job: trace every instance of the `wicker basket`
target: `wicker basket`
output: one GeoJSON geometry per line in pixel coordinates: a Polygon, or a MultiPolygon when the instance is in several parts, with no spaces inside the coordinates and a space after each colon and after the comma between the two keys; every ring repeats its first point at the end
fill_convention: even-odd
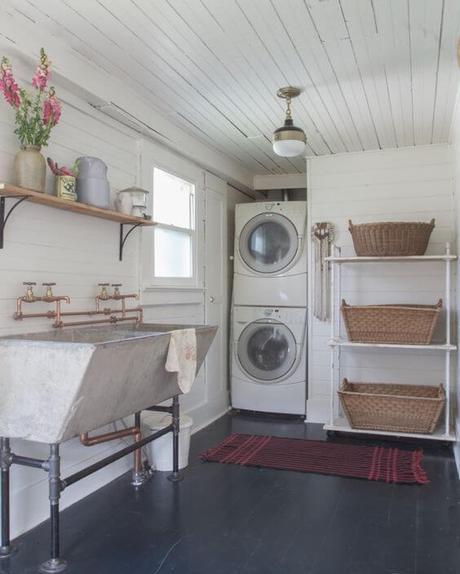
{"type": "Polygon", "coordinates": [[[434,226],[435,221],[433,218],[430,223],[418,222],[382,222],[353,225],[350,219],[349,224],[349,230],[352,236],[355,250],[358,256],[403,256],[424,255],[427,248],[430,236],[434,226]]]}
{"type": "Polygon", "coordinates": [[[348,337],[351,342],[370,343],[411,344],[431,344],[434,329],[442,308],[442,299],[435,305],[416,305],[404,304],[360,306],[349,306],[343,299],[341,308],[348,337]]]}
{"type": "Polygon", "coordinates": [[[394,384],[364,383],[352,383],[344,379],[341,388],[338,392],[343,409],[352,428],[359,429],[395,432],[426,433],[432,433],[435,429],[445,404],[445,393],[443,387],[394,384]]]}

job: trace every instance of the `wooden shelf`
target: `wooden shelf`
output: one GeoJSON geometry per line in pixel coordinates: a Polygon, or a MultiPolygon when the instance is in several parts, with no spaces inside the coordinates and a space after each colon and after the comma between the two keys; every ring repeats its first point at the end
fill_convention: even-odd
{"type": "Polygon", "coordinates": [[[325,261],[333,262],[338,264],[347,263],[385,262],[418,262],[441,261],[452,261],[457,259],[457,255],[449,255],[444,254],[440,255],[407,256],[370,257],[360,257],[356,256],[348,257],[327,257],[325,261]]]}
{"type": "Polygon", "coordinates": [[[325,424],[323,428],[327,431],[362,434],[363,435],[392,436],[402,438],[406,437],[409,438],[413,438],[429,440],[435,440],[449,442],[455,442],[456,440],[455,432],[452,429],[447,435],[441,425],[434,433],[430,434],[383,431],[366,430],[358,429],[353,429],[345,418],[340,417],[334,420],[333,424],[325,424]]]}
{"type": "Polygon", "coordinates": [[[402,344],[380,343],[361,343],[339,340],[335,339],[328,342],[331,347],[340,347],[363,348],[376,348],[399,349],[424,350],[455,351],[457,347],[451,344],[436,344],[422,345],[402,344]]]}
{"type": "Polygon", "coordinates": [[[140,226],[150,226],[155,225],[155,222],[145,218],[128,215],[112,210],[97,207],[75,201],[66,200],[55,196],[4,183],[0,183],[0,249],[4,248],[4,232],[7,221],[14,210],[17,206],[26,201],[54,208],[79,214],[112,221],[120,224],[119,245],[119,260],[122,261],[123,255],[123,250],[127,239],[134,229],[140,226]],[[18,200],[10,208],[7,213],[5,204],[7,198],[18,200]],[[125,233],[124,230],[124,225],[129,225],[130,229],[125,233]]]}
{"type": "Polygon", "coordinates": [[[123,214],[113,210],[104,209],[75,201],[65,200],[52,195],[46,194],[4,183],[0,183],[0,196],[7,198],[26,198],[26,201],[58,209],[89,216],[114,221],[123,224],[128,224],[146,226],[156,225],[153,221],[139,217],[123,214]]]}

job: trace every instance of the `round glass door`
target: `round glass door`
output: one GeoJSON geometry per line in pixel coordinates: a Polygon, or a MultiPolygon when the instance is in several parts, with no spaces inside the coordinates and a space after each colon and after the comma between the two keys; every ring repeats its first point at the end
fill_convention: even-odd
{"type": "Polygon", "coordinates": [[[282,215],[268,212],[260,214],[249,221],[242,230],[239,241],[240,254],[244,262],[253,270],[262,273],[274,273],[283,271],[294,259],[299,247],[299,240],[295,227],[290,220],[282,215]]]}
{"type": "Polygon", "coordinates": [[[268,383],[283,377],[290,371],[295,362],[296,356],[296,345],[294,336],[287,326],[281,323],[267,322],[262,321],[249,324],[242,332],[238,342],[237,354],[241,365],[248,375],[262,382],[268,383]]]}

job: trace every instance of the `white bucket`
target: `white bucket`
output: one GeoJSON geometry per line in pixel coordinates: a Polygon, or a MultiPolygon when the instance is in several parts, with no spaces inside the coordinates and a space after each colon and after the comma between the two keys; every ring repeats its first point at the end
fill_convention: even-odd
{"type": "MultiPolygon", "coordinates": [[[[145,448],[146,449],[150,464],[154,470],[163,471],[173,471],[173,437],[172,432],[150,442],[145,448]]],[[[180,415],[180,422],[179,445],[179,469],[185,468],[188,464],[191,432],[193,421],[190,416],[180,415]]],[[[150,412],[142,412],[142,424],[145,436],[152,433],[160,430],[171,424],[172,418],[169,413],[150,412]]]]}

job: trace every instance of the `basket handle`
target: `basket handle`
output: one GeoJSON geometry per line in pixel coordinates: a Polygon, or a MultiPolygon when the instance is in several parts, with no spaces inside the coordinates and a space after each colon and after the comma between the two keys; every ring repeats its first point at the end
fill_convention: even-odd
{"type": "Polygon", "coordinates": [[[352,231],[353,227],[353,225],[351,219],[349,219],[349,228],[348,228],[350,232],[352,231]]]}
{"type": "Polygon", "coordinates": [[[346,388],[349,384],[349,382],[347,378],[343,378],[341,386],[341,390],[345,390],[346,388]]]}
{"type": "Polygon", "coordinates": [[[345,299],[342,299],[342,303],[341,301],[342,305],[341,305],[343,309],[343,307],[347,307],[350,306],[346,303],[345,299]]]}
{"type": "Polygon", "coordinates": [[[430,225],[433,229],[435,226],[435,220],[433,217],[432,220],[430,221],[430,225]]]}
{"type": "Polygon", "coordinates": [[[441,309],[443,306],[443,302],[442,298],[440,298],[437,303],[436,306],[436,307],[441,309]]]}

